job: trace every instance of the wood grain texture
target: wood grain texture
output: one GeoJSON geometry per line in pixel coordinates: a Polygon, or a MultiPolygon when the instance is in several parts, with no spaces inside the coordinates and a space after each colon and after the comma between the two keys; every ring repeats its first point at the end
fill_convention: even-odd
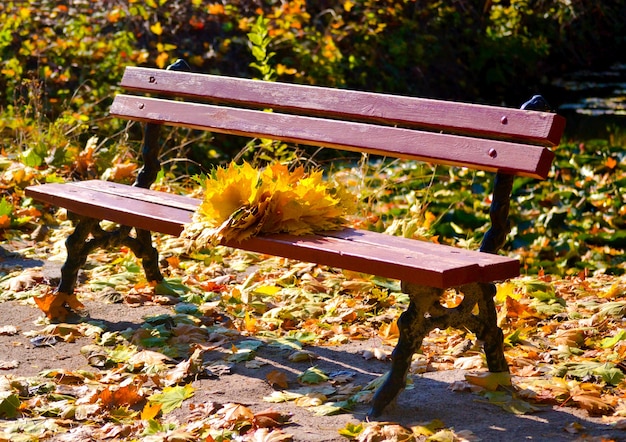
{"type": "MultiPolygon", "coordinates": [[[[136,187],[124,186],[119,193],[113,193],[109,191],[99,191],[92,180],[88,186],[82,186],[87,182],[59,183],[53,183],[35,186],[31,186],[26,189],[26,194],[34,199],[48,203],[52,205],[65,208],[70,212],[97,219],[106,220],[123,225],[175,235],[179,235],[184,224],[190,222],[193,212],[192,210],[180,208],[173,205],[141,200],[140,196],[145,194],[145,189],[140,193],[135,192],[136,187]]],[[[146,191],[153,193],[153,198],[157,199],[168,194],[160,192],[146,191]]],[[[103,181],[96,181],[103,183],[109,184],[103,181]]]]}
{"type": "MultiPolygon", "coordinates": [[[[519,262],[515,259],[371,232],[351,229],[336,232],[326,232],[322,235],[296,236],[283,234],[258,236],[240,243],[231,242],[224,245],[261,253],[321,264],[435,287],[446,288],[473,282],[491,282],[519,276],[519,262]]],[[[185,223],[189,222],[200,200],[188,197],[149,190],[103,181],[90,181],[60,184],[50,184],[27,187],[26,194],[35,199],[66,208],[72,212],[129,226],[175,235],[180,234],[185,223]]]]}
{"type": "Polygon", "coordinates": [[[432,130],[490,138],[513,140],[549,146],[558,145],[565,126],[564,118],[553,113],[530,111],[500,107],[348,90],[245,79],[240,78],[189,73],[137,67],[127,67],[121,82],[122,87],[131,90],[226,103],[237,103],[241,105],[315,115],[358,119],[391,125],[420,127],[432,130]]]}
{"type": "Polygon", "coordinates": [[[416,160],[448,165],[476,168],[494,172],[498,171],[537,178],[546,178],[555,155],[548,148],[494,140],[490,140],[361,123],[325,119],[211,105],[133,96],[121,94],[116,96],[110,111],[111,115],[151,123],[158,123],[243,136],[271,138],[289,142],[416,160]]]}

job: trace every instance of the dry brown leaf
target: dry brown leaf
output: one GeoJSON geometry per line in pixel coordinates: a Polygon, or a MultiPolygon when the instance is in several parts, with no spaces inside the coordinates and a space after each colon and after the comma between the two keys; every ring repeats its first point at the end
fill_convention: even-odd
{"type": "Polygon", "coordinates": [[[408,429],[397,424],[387,423],[374,423],[369,425],[360,433],[356,439],[359,442],[379,442],[390,441],[405,442],[414,441],[415,437],[412,430],[408,429]]]}
{"type": "Polygon", "coordinates": [[[507,316],[512,318],[513,317],[517,317],[521,318],[533,316],[533,314],[529,311],[527,306],[516,300],[511,297],[506,297],[506,304],[507,316]]]}
{"type": "Polygon", "coordinates": [[[167,363],[173,363],[174,361],[170,358],[163,354],[158,352],[147,350],[142,350],[129,358],[128,363],[135,368],[139,368],[145,366],[163,366],[167,363]]]}
{"type": "Polygon", "coordinates": [[[396,321],[392,322],[388,324],[382,324],[378,331],[378,335],[382,338],[385,343],[389,342],[394,343],[399,337],[399,329],[396,321]]]}
{"type": "Polygon", "coordinates": [[[132,406],[142,401],[144,397],[138,386],[134,384],[129,384],[116,389],[106,388],[99,394],[98,398],[103,407],[110,409],[111,408],[115,408],[126,405],[128,406],[132,406]]]}
{"type": "Polygon", "coordinates": [[[215,421],[216,425],[221,428],[231,428],[240,423],[247,421],[252,422],[254,418],[254,415],[250,409],[240,404],[232,403],[226,403],[217,413],[218,417],[215,421]]]}
{"type": "Polygon", "coordinates": [[[288,388],[288,380],[287,375],[285,372],[277,370],[273,370],[266,375],[266,379],[272,387],[277,386],[284,389],[288,388]]]}
{"type": "Polygon", "coordinates": [[[577,329],[568,329],[566,330],[558,330],[554,338],[554,342],[558,345],[566,345],[569,347],[574,347],[579,348],[584,342],[585,336],[583,330],[577,329]]]}
{"type": "Polygon", "coordinates": [[[57,383],[67,385],[78,385],[82,384],[85,380],[84,376],[80,374],[74,373],[70,371],[62,369],[58,369],[48,373],[47,376],[53,378],[57,383]]]}
{"type": "Polygon", "coordinates": [[[43,280],[43,275],[40,269],[29,269],[25,270],[18,275],[9,279],[6,283],[3,283],[8,291],[18,292],[30,289],[43,280]]]}
{"type": "Polygon", "coordinates": [[[15,360],[8,361],[4,360],[0,360],[0,370],[8,370],[16,368],[19,366],[19,361],[15,360]]]}
{"type": "Polygon", "coordinates": [[[308,273],[303,275],[301,279],[303,288],[305,288],[309,291],[313,293],[328,293],[328,288],[318,280],[309,274],[308,273]]]}
{"type": "Polygon", "coordinates": [[[114,181],[121,181],[132,177],[134,173],[137,168],[137,163],[127,163],[125,164],[117,164],[112,168],[111,173],[111,179],[114,181]]]}
{"type": "Polygon", "coordinates": [[[270,409],[271,410],[266,410],[259,413],[255,414],[254,419],[254,423],[256,427],[263,428],[271,428],[278,427],[287,423],[291,419],[291,415],[287,413],[278,412],[270,409]]]}
{"type": "Polygon", "coordinates": [[[571,399],[581,408],[587,411],[590,415],[595,416],[607,415],[612,413],[614,409],[613,405],[610,404],[601,398],[596,396],[585,394],[574,395],[571,399]]]}
{"type": "Polygon", "coordinates": [[[293,436],[289,434],[285,433],[280,430],[270,430],[267,428],[258,428],[251,435],[247,436],[245,440],[251,442],[288,442],[293,440],[293,436]]]}
{"type": "Polygon", "coordinates": [[[45,330],[47,334],[58,337],[62,339],[66,342],[75,342],[79,338],[84,336],[83,327],[79,324],[58,324],[53,326],[48,327],[47,326],[45,330]]]}
{"type": "Polygon", "coordinates": [[[348,281],[343,281],[341,285],[343,289],[353,294],[362,293],[369,293],[374,285],[372,282],[364,280],[352,279],[346,280],[348,281]]]}
{"type": "Polygon", "coordinates": [[[188,359],[179,363],[172,369],[167,372],[162,378],[166,382],[163,382],[164,385],[171,386],[177,384],[181,382],[192,374],[192,362],[188,359]]]}
{"type": "Polygon", "coordinates": [[[520,368],[518,367],[511,367],[512,372],[517,376],[522,377],[532,377],[536,376],[540,374],[540,371],[535,366],[531,365],[525,365],[520,368]]]}
{"type": "Polygon", "coordinates": [[[118,438],[119,439],[126,439],[130,435],[133,430],[132,426],[127,424],[105,423],[101,428],[97,429],[94,435],[96,440],[105,440],[118,438]]]}
{"type": "Polygon", "coordinates": [[[462,357],[457,358],[453,364],[454,369],[467,370],[478,369],[484,367],[483,359],[482,355],[474,355],[476,356],[462,357]]]}

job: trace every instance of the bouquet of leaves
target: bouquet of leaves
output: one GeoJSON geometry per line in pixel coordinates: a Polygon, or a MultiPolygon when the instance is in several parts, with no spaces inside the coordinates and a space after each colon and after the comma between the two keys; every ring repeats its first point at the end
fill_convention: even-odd
{"type": "Polygon", "coordinates": [[[302,166],[292,171],[284,164],[273,164],[259,171],[246,162],[241,165],[231,163],[227,168],[217,167],[204,182],[205,191],[203,201],[194,214],[192,222],[186,225],[181,235],[186,241],[189,249],[199,249],[232,240],[239,242],[258,234],[285,233],[296,235],[304,235],[327,230],[338,230],[346,226],[348,216],[354,213],[357,199],[341,186],[325,181],[321,170],[306,171],[302,166]]]}

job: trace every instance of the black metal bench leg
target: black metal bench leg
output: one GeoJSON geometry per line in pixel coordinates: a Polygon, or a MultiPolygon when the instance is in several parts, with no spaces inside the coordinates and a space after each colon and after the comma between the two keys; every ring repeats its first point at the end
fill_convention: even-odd
{"type": "Polygon", "coordinates": [[[74,223],[74,230],[68,237],[65,242],[67,253],[66,261],[61,268],[61,277],[60,282],[57,288],[57,292],[68,294],[72,294],[74,291],[79,271],[85,263],[91,248],[87,242],[88,238],[98,223],[95,219],[83,217],[79,217],[74,223]]]}
{"type": "Polygon", "coordinates": [[[421,347],[423,339],[432,329],[431,323],[427,319],[428,313],[434,303],[438,303],[443,291],[436,288],[407,284],[403,286],[403,290],[410,295],[411,301],[407,310],[403,312],[398,320],[398,325],[400,334],[398,343],[392,354],[392,365],[385,381],[376,392],[372,401],[372,405],[367,416],[373,418],[380,416],[384,410],[397,396],[406,384],[406,377],[414,354],[421,347]]]}
{"type": "Polygon", "coordinates": [[[497,324],[497,314],[495,306],[494,297],[496,293],[496,288],[494,284],[486,284],[482,283],[477,285],[482,292],[478,302],[479,309],[478,316],[483,325],[482,333],[478,333],[477,337],[484,342],[483,346],[487,362],[488,368],[490,372],[509,372],[509,367],[504,355],[504,336],[502,331],[497,324]]]}
{"type": "Polygon", "coordinates": [[[70,295],[74,292],[79,271],[85,264],[89,254],[97,248],[105,248],[116,245],[123,244],[129,247],[135,255],[142,260],[142,264],[147,280],[160,282],[164,279],[159,268],[159,257],[157,249],[152,245],[151,231],[136,229],[136,237],[129,236],[130,228],[123,226],[117,230],[105,231],[100,227],[100,221],[92,218],[73,215],[74,221],[74,230],[66,240],[67,258],[61,269],[61,279],[56,291],[70,295]]]}
{"type": "Polygon", "coordinates": [[[484,283],[471,283],[458,288],[463,295],[463,300],[457,307],[446,308],[439,303],[444,290],[412,284],[403,284],[403,291],[409,295],[411,301],[409,307],[400,317],[398,321],[400,336],[398,343],[392,354],[392,367],[386,379],[374,396],[368,416],[374,418],[381,415],[384,410],[397,396],[404,387],[413,355],[420,347],[425,336],[435,328],[444,329],[450,327],[471,330],[483,343],[489,371],[494,372],[510,372],[504,355],[502,330],[497,326],[497,314],[494,301],[495,285],[484,283]],[[474,307],[478,305],[478,314],[473,313],[474,307]]]}
{"type": "Polygon", "coordinates": [[[147,280],[152,281],[160,282],[164,279],[159,268],[159,256],[158,251],[152,244],[152,236],[150,231],[144,230],[136,229],[136,238],[137,248],[132,248],[134,254],[142,260],[142,264],[147,280]]]}

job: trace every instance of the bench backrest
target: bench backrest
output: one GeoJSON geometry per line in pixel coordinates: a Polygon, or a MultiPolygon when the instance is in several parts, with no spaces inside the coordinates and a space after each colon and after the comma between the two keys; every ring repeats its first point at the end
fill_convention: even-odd
{"type": "Polygon", "coordinates": [[[375,154],[540,178],[547,178],[554,155],[548,147],[558,145],[566,122],[556,114],[540,111],[499,107],[308,86],[147,68],[127,67],[120,86],[128,90],[169,97],[171,99],[121,94],[116,96],[110,110],[111,115],[144,122],[187,127],[237,135],[275,139],[289,142],[375,154]],[[171,100],[184,97],[187,101],[171,100]]]}

